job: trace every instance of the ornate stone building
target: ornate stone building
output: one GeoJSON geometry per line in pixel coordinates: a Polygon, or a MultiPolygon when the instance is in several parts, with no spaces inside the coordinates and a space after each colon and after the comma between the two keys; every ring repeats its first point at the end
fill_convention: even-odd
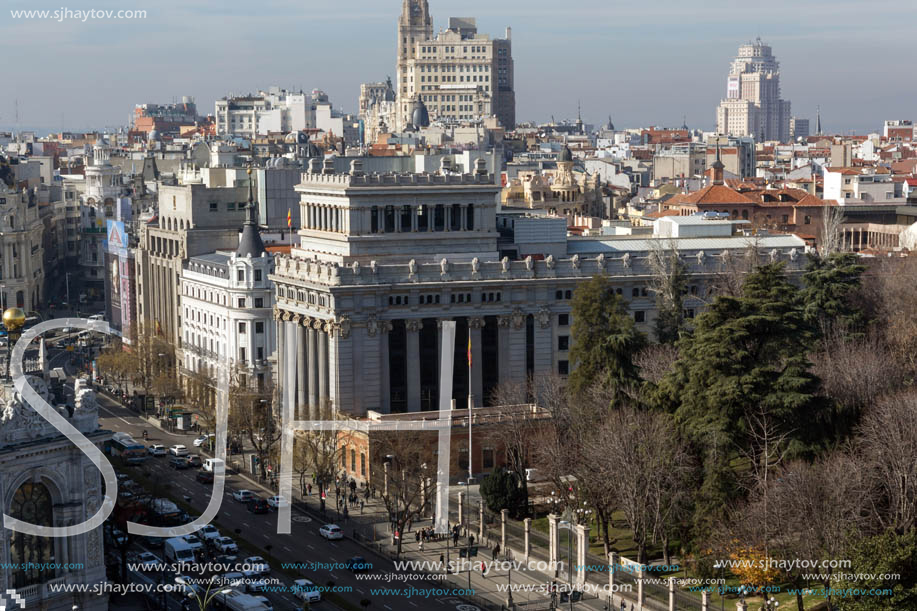
{"type": "MultiPolygon", "coordinates": [[[[27,405],[11,385],[5,384],[0,389],[0,492],[5,513],[26,522],[47,526],[67,526],[81,523],[91,517],[101,505],[103,497],[101,475],[90,459],[27,405]]],[[[5,528],[0,531],[0,560],[5,568],[0,571],[0,588],[4,593],[11,588],[25,600],[25,608],[58,611],[84,610],[103,611],[108,608],[107,596],[84,593],[64,593],[51,588],[64,584],[94,585],[106,581],[101,528],[79,536],[48,538],[27,535],[5,528]],[[47,567],[15,568],[26,563],[47,567]]],[[[75,385],[75,405],[71,411],[61,406],[58,410],[73,426],[100,448],[111,433],[99,429],[95,394],[78,379],[75,385]]],[[[49,397],[48,387],[42,378],[28,376],[29,382],[46,401],[49,397]]]]}
{"type": "Polygon", "coordinates": [[[0,308],[19,307],[27,311],[41,308],[44,297],[44,282],[45,278],[43,260],[44,252],[42,239],[44,228],[35,196],[31,190],[17,191],[9,188],[0,180],[0,308]]]}
{"type": "MultiPolygon", "coordinates": [[[[334,174],[333,163],[314,161],[296,189],[301,194],[302,246],[277,259],[274,274],[278,351],[279,386],[296,399],[297,419],[317,418],[319,406],[330,404],[338,410],[361,415],[371,409],[383,413],[438,409],[440,321],[453,319],[457,324],[452,398],[463,404],[470,388],[477,405],[486,404],[494,388],[503,381],[522,381],[533,375],[569,373],[570,305],[575,286],[598,273],[609,274],[639,327],[650,334],[656,302],[648,287],[653,271],[648,259],[659,246],[651,239],[569,239],[556,254],[513,260],[501,254],[495,200],[500,189],[480,159],[474,174],[364,174],[356,160],[349,174],[334,174]],[[473,364],[471,380],[463,363],[470,336],[473,364]]],[[[754,240],[739,236],[704,238],[699,231],[692,239],[665,239],[664,248],[675,243],[690,273],[686,312],[690,317],[702,307],[708,281],[730,261],[757,246],[760,256],[786,261],[791,270],[801,268],[804,241],[792,236],[761,236],[754,240]]]]}
{"type": "Polygon", "coordinates": [[[540,171],[530,170],[520,172],[501,192],[501,204],[546,210],[551,214],[567,217],[570,222],[575,216],[607,216],[603,203],[600,178],[598,174],[589,175],[582,171],[574,172],[574,161],[569,147],[565,146],[558,158],[556,169],[540,171]]]}

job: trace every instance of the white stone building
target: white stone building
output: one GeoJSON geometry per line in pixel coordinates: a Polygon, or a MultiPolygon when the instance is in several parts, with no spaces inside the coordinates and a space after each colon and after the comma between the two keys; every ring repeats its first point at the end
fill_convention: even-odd
{"type": "Polygon", "coordinates": [[[13,191],[0,180],[0,308],[20,307],[28,311],[43,307],[45,274],[43,263],[44,252],[42,241],[44,229],[36,199],[31,191],[13,191]]]}
{"type": "Polygon", "coordinates": [[[787,142],[790,138],[790,128],[791,106],[789,101],[781,99],[779,64],[772,54],[771,47],[757,39],[752,43],[740,46],[737,57],[733,60],[727,80],[727,93],[717,109],[717,133],[735,136],[752,136],[759,142],[770,141],[787,142]]]}
{"type": "Polygon", "coordinates": [[[258,95],[250,96],[226,97],[215,101],[215,119],[217,134],[253,138],[258,135],[265,135],[271,132],[279,132],[286,133],[315,127],[315,108],[313,96],[302,92],[292,92],[272,86],[268,91],[259,91],[258,95]]]}
{"type": "Polygon", "coordinates": [[[413,124],[414,111],[419,101],[426,106],[431,120],[458,121],[477,121],[495,115],[505,129],[513,129],[515,121],[514,67],[512,56],[511,31],[507,28],[505,39],[493,39],[477,32],[475,18],[450,18],[447,29],[434,36],[432,19],[427,0],[404,0],[398,28],[396,71],[396,92],[399,115],[399,131],[413,124]]]}
{"type": "Polygon", "coordinates": [[[222,251],[191,257],[184,266],[181,277],[180,297],[183,362],[185,372],[212,374],[221,367],[241,367],[258,388],[264,388],[270,381],[269,358],[275,350],[275,326],[273,322],[273,287],[269,277],[273,271],[274,259],[267,254],[258,232],[255,203],[249,199],[248,214],[236,251],[222,251]]]}
{"type": "MultiPolygon", "coordinates": [[[[81,523],[93,516],[103,502],[101,475],[90,459],[24,402],[19,393],[11,385],[4,384],[0,389],[0,491],[4,513],[29,523],[45,526],[66,526],[81,523]]],[[[32,536],[4,528],[0,532],[0,587],[9,609],[20,608],[9,601],[8,592],[13,589],[25,601],[25,609],[41,609],[51,611],[69,611],[73,609],[103,611],[108,608],[108,595],[66,592],[59,589],[68,584],[91,587],[107,581],[104,562],[102,528],[81,535],[49,538],[32,536]],[[26,563],[55,565],[60,568],[12,568],[26,563]]],[[[58,411],[73,426],[101,450],[110,433],[99,429],[98,410],[93,391],[85,387],[84,381],[78,379],[74,388],[76,400],[72,413],[62,406],[58,411]]],[[[48,388],[43,379],[29,375],[27,381],[45,401],[49,400],[48,388]]]]}
{"type": "MultiPolygon", "coordinates": [[[[481,159],[472,174],[363,174],[359,161],[353,163],[349,174],[335,174],[332,161],[322,166],[316,159],[296,189],[301,195],[301,246],[278,258],[274,271],[279,385],[296,406],[298,418],[316,418],[319,407],[330,403],[335,409],[363,416],[370,409],[384,413],[438,409],[440,320],[455,320],[457,328],[452,398],[463,404],[470,389],[477,404],[486,404],[497,384],[555,372],[563,376],[570,372],[570,304],[576,286],[599,272],[609,274],[640,329],[651,334],[656,302],[648,287],[652,271],[647,259],[658,245],[653,239],[567,239],[563,219],[545,219],[545,231],[515,229],[499,221],[495,200],[500,188],[481,159]],[[471,380],[463,363],[470,336],[473,364],[471,380]]],[[[802,269],[804,242],[793,236],[763,236],[753,240],[740,236],[674,239],[690,273],[686,312],[689,317],[702,307],[707,285],[732,256],[740,256],[756,243],[763,257],[786,261],[790,270],[802,269]]]]}

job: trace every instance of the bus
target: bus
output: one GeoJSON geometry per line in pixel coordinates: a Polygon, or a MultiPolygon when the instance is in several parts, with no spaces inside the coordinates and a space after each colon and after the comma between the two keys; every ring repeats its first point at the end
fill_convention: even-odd
{"type": "Polygon", "coordinates": [[[136,441],[126,433],[115,433],[110,440],[106,441],[105,446],[105,453],[112,457],[120,457],[124,464],[138,464],[143,462],[148,456],[147,448],[136,441]]]}

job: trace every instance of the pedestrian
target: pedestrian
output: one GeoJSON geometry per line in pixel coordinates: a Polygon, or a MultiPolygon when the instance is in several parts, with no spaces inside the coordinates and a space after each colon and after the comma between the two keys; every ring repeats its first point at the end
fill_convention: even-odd
{"type": "Polygon", "coordinates": [[[486,563],[483,561],[481,561],[481,565],[482,577],[486,579],[486,563]]]}
{"type": "Polygon", "coordinates": [[[440,564],[441,567],[445,568],[445,563],[444,554],[441,553],[440,556],[439,560],[440,564]]]}
{"type": "Polygon", "coordinates": [[[469,546],[473,546],[475,538],[473,534],[471,536],[470,534],[468,538],[469,540],[469,546]]]}
{"type": "Polygon", "coordinates": [[[622,597],[620,608],[621,608],[621,611],[626,611],[626,603],[622,597]]]}
{"type": "Polygon", "coordinates": [[[415,534],[415,540],[419,545],[421,537],[420,536],[420,531],[416,531],[415,534]]]}
{"type": "Polygon", "coordinates": [[[362,499],[360,502],[360,512],[362,516],[364,509],[364,502],[362,499]]]}
{"type": "Polygon", "coordinates": [[[422,537],[419,542],[419,551],[422,552],[423,552],[424,544],[424,540],[422,537]]]}
{"type": "Polygon", "coordinates": [[[496,561],[500,552],[500,547],[499,543],[497,543],[494,548],[492,554],[492,561],[496,561]]]}
{"type": "Polygon", "coordinates": [[[311,483],[307,485],[307,487],[308,495],[311,496],[312,489],[312,485],[311,483]]]}
{"type": "Polygon", "coordinates": [[[459,536],[459,535],[457,531],[453,531],[453,547],[457,547],[459,536]]]}

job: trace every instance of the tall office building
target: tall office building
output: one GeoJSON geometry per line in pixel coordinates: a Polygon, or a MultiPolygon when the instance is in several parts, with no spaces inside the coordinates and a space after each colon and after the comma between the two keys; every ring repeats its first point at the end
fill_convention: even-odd
{"type": "Polygon", "coordinates": [[[779,64],[772,54],[771,47],[765,44],[758,38],[752,43],[740,46],[737,57],[732,62],[727,81],[727,93],[717,109],[717,132],[733,136],[752,136],[759,142],[776,140],[788,141],[790,137],[790,102],[780,98],[779,74],[779,64]]]}
{"type": "Polygon", "coordinates": [[[429,120],[460,121],[474,121],[495,115],[504,127],[511,130],[515,123],[514,73],[511,49],[511,30],[507,28],[505,39],[493,39],[478,32],[474,18],[450,18],[448,28],[435,36],[427,0],[404,0],[402,13],[399,19],[396,70],[399,129],[416,126],[415,116],[423,118],[426,109],[429,120]]]}

